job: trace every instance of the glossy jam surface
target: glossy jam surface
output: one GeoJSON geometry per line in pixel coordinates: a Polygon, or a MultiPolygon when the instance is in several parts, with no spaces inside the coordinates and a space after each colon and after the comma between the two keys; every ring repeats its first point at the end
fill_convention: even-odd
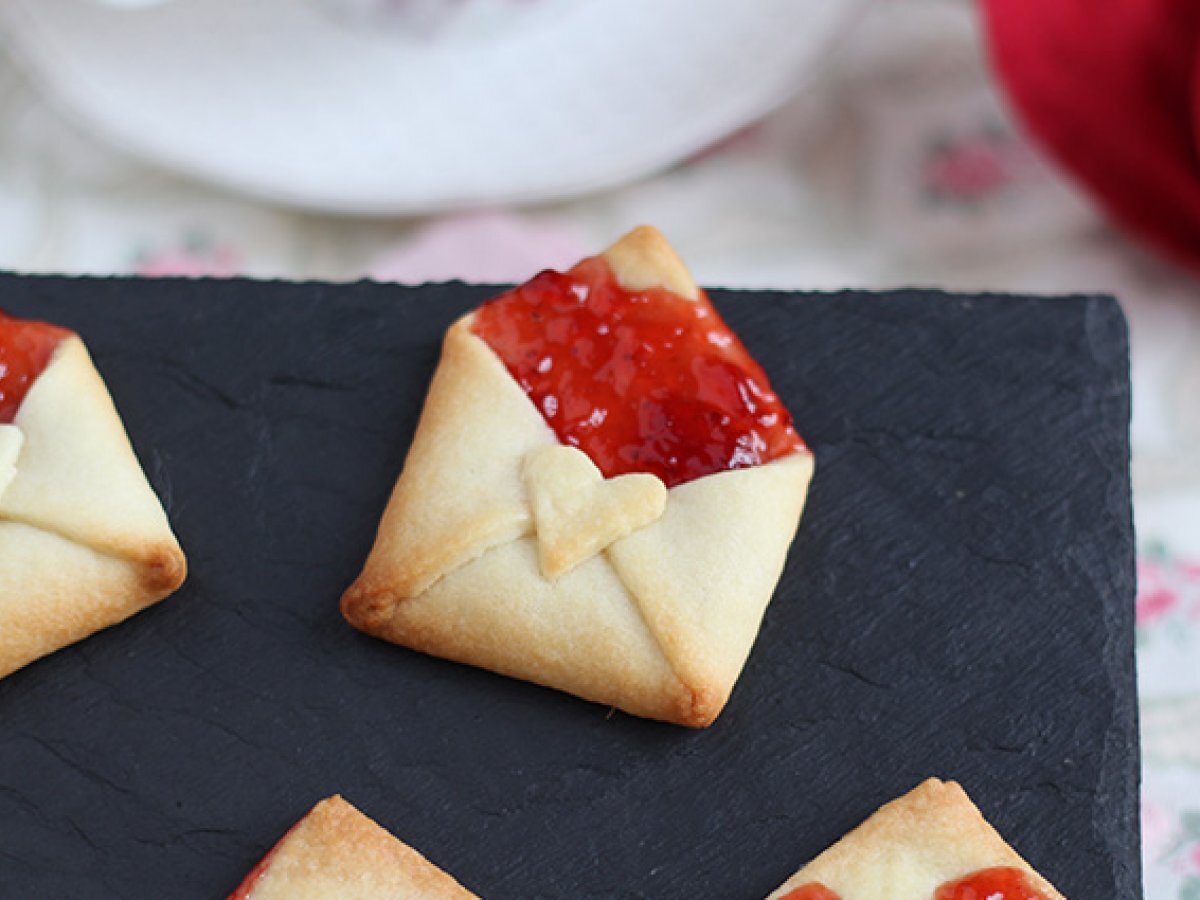
{"type": "Polygon", "coordinates": [[[669,487],[717,472],[763,464],[804,447],[783,404],[771,390],[765,374],[702,293],[696,302],[662,289],[628,291],[618,283],[605,259],[595,256],[562,273],[548,271],[479,308],[472,329],[495,351],[564,444],[579,447],[607,477],[633,472],[655,473],[669,487]]]}
{"type": "Polygon", "coordinates": [[[1011,867],[994,867],[975,872],[963,878],[940,886],[934,896],[934,900],[1049,900],[1046,896],[1032,884],[1023,870],[1011,867]]]}
{"type": "Polygon", "coordinates": [[[819,883],[810,883],[797,888],[785,895],[781,900],[841,900],[838,894],[819,883]]]}
{"type": "Polygon", "coordinates": [[[11,423],[31,386],[47,365],[60,341],[71,333],[66,330],[46,323],[17,319],[0,311],[0,424],[11,423]]]}

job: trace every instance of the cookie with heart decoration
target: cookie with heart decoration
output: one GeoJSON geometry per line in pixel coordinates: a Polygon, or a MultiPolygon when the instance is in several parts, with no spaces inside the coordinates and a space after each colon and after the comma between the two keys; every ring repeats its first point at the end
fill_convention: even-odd
{"type": "Polygon", "coordinates": [[[396,643],[553,687],[633,713],[694,726],[709,725],[724,707],[753,644],[801,516],[814,461],[764,372],[720,317],[661,233],[639,227],[606,251],[562,273],[547,271],[482,306],[450,327],[411,448],[362,573],[342,598],[343,613],[355,627],[396,643]]]}

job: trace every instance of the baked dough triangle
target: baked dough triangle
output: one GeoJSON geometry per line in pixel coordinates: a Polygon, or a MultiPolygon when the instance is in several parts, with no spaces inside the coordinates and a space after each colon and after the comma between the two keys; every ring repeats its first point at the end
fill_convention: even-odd
{"type": "MultiPolygon", "coordinates": [[[[354,626],[395,643],[556,688],[635,714],[695,726],[709,725],[721,711],[748,656],[799,521],[813,467],[812,455],[802,449],[767,464],[698,478],[669,489],[661,516],[609,544],[613,516],[598,515],[589,523],[598,551],[552,579],[543,574],[526,470],[529,460],[559,440],[495,352],[473,332],[471,313],[449,328],[414,440],[362,573],[342,598],[342,611],[354,626]]],[[[662,286],[691,300],[700,293],[681,261],[657,230],[640,227],[604,253],[616,279],[630,291],[662,286]]]]}
{"type": "Polygon", "coordinates": [[[10,478],[0,478],[0,678],[42,656],[122,620],[175,591],[185,579],[186,562],[158,500],[146,480],[106,388],[82,341],[74,335],[62,339],[49,363],[30,388],[11,425],[0,428],[0,472],[3,476],[4,448],[19,444],[10,478]]]}
{"type": "Polygon", "coordinates": [[[928,779],[909,793],[881,807],[872,816],[788,879],[767,900],[783,900],[807,886],[823,885],[842,900],[935,900],[937,888],[985,869],[1004,866],[1024,873],[1031,887],[1041,892],[1047,900],[1065,900],[1059,892],[1027,863],[996,832],[957,783],[928,779]]]}
{"type": "Polygon", "coordinates": [[[229,900],[385,900],[471,900],[475,895],[343,799],[337,795],[320,802],[290,829],[230,896],[229,900]]]}

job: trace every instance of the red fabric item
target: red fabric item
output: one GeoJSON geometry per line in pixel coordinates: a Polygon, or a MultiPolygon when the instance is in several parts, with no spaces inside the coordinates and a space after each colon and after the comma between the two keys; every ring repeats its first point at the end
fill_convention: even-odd
{"type": "Polygon", "coordinates": [[[1200,273],[1200,49],[1200,0],[980,0],[990,44],[993,65],[1030,133],[1086,186],[1118,221],[1180,263],[1200,273]]]}

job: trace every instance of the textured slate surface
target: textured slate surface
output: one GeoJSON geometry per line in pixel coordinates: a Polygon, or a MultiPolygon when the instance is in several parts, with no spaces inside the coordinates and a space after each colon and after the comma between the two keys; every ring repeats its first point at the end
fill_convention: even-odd
{"type": "Polygon", "coordinates": [[[85,335],[191,559],[191,581],[173,600],[0,682],[0,897],[222,897],[292,821],[320,797],[338,791],[477,890],[493,898],[586,897],[757,898],[875,808],[930,774],[958,778],[1019,850],[1075,900],[1140,897],[1127,425],[1129,402],[1125,323],[1110,299],[968,298],[931,293],[800,295],[717,293],[720,308],[765,365],[819,457],[809,508],[756,649],[724,717],[702,734],[634,719],[546,690],[405,651],[355,633],[338,616],[337,597],[359,569],[413,429],[444,326],[490,291],[456,285],[421,288],[234,282],[141,282],[0,278],[0,307],[69,324],[85,335]]]}

